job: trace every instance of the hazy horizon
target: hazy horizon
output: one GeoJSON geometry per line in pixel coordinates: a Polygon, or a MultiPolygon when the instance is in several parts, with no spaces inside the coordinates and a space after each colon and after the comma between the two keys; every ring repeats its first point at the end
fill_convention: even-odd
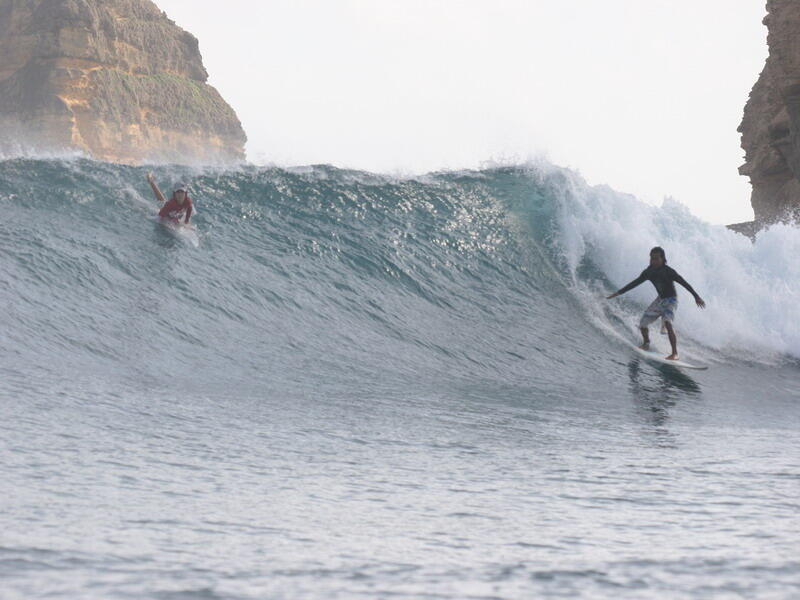
{"type": "Polygon", "coordinates": [[[443,169],[476,168],[489,161],[523,161],[536,156],[578,171],[592,184],[606,184],[657,205],[667,195],[688,206],[693,213],[713,223],[729,223],[752,219],[749,182],[736,171],[744,159],[737,130],[745,103],[767,56],[764,0],[745,0],[732,12],[729,2],[609,0],[600,5],[589,0],[524,2],[520,0],[447,2],[442,0],[391,2],[356,0],[253,3],[230,0],[223,15],[213,6],[182,0],[156,0],[169,17],[198,37],[210,81],[236,110],[249,137],[248,157],[251,162],[290,165],[321,163],[387,173],[418,173],[443,169]]]}

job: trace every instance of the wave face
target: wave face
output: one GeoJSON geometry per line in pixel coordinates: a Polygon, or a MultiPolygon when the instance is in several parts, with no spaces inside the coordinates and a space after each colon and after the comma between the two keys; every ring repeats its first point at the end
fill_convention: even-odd
{"type": "Polygon", "coordinates": [[[0,200],[4,216],[2,229],[4,324],[12,359],[9,368],[34,369],[43,377],[112,373],[116,378],[204,385],[331,381],[480,377],[511,382],[541,378],[541,385],[564,385],[554,364],[581,370],[585,353],[619,353],[618,337],[634,340],[637,314],[655,295],[648,283],[613,304],[602,300],[602,295],[634,278],[646,264],[648,249],[656,244],[666,247],[669,260],[708,301],[708,311],[698,311],[684,291],[678,317],[683,346],[693,351],[762,362],[800,356],[800,231],[779,226],[761,234],[755,244],[723,228],[702,223],[673,201],[658,209],[603,187],[590,188],[572,173],[547,166],[504,168],[400,180],[325,167],[192,173],[163,169],[156,173],[161,182],[190,178],[198,211],[199,244],[195,247],[151,222],[157,206],[148,194],[143,170],[82,160],[18,160],[0,162],[0,200]]]}

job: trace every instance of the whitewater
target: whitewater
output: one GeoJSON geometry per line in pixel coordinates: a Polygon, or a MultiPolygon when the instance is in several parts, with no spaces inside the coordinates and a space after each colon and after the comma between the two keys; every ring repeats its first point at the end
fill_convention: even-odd
{"type": "MultiPolygon", "coordinates": [[[[157,225],[145,169],[75,158],[0,159],[0,595],[3,599],[518,598],[796,598],[800,586],[800,228],[774,226],[752,240],[697,218],[675,200],[655,207],[552,165],[530,164],[396,178],[326,166],[218,169],[159,166],[153,170],[162,187],[188,180],[196,209],[197,243],[157,225]],[[656,295],[649,282],[613,302],[604,297],[639,275],[656,244],[709,305],[701,312],[682,288],[675,326],[682,355],[710,366],[696,373],[647,362],[631,350],[642,310],[656,295]]],[[[669,343],[655,331],[654,342],[666,352],[669,343]]]]}

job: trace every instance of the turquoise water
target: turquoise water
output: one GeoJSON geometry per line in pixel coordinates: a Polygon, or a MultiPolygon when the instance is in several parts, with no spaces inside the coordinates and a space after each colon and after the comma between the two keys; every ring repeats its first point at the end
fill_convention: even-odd
{"type": "Polygon", "coordinates": [[[796,597],[800,592],[800,450],[800,272],[796,263],[800,231],[780,226],[761,235],[756,243],[696,219],[674,201],[656,209],[605,188],[589,188],[575,174],[541,164],[398,179],[325,167],[190,171],[165,167],[155,170],[158,181],[189,180],[197,207],[198,245],[154,224],[155,207],[141,169],[77,160],[16,160],[0,161],[0,354],[0,533],[0,589],[3,598],[556,597],[796,597]],[[711,366],[706,372],[685,372],[644,361],[629,349],[640,311],[655,295],[648,283],[613,303],[602,296],[637,276],[656,243],[710,304],[700,312],[683,292],[676,325],[684,357],[711,366]]]}

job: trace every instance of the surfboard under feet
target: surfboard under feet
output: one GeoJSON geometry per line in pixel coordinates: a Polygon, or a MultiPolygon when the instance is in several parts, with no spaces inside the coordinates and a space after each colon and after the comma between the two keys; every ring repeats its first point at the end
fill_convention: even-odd
{"type": "Polygon", "coordinates": [[[652,350],[644,350],[633,344],[631,344],[632,348],[640,355],[647,360],[661,364],[672,366],[678,368],[693,370],[707,370],[709,366],[695,364],[682,360],[669,360],[664,356],[663,352],[652,350]]]}

